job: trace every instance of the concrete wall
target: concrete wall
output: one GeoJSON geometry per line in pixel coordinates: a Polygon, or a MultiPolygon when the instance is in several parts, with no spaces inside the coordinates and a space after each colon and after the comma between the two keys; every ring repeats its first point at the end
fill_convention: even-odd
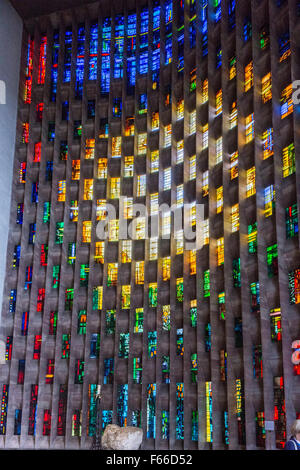
{"type": "Polygon", "coordinates": [[[2,305],[3,286],[5,273],[7,244],[10,212],[11,188],[15,145],[16,123],[19,84],[20,59],[22,36],[22,20],[7,0],[0,0],[0,305],[2,305]]]}

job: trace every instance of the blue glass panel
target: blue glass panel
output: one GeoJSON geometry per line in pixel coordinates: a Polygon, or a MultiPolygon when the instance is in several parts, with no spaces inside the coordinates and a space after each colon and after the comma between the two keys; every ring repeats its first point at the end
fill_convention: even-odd
{"type": "Polygon", "coordinates": [[[128,18],[127,35],[127,80],[128,88],[134,87],[136,80],[136,15],[134,12],[133,14],[129,14],[128,18]]]}
{"type": "Polygon", "coordinates": [[[91,25],[90,32],[90,47],[89,68],[89,80],[96,80],[97,78],[97,65],[98,43],[98,23],[94,23],[91,25]]]}
{"type": "Polygon", "coordinates": [[[59,44],[59,31],[55,30],[53,34],[53,38],[52,57],[51,80],[50,89],[50,101],[54,102],[56,99],[57,86],[58,70],[58,66],[59,44]]]}
{"type": "Polygon", "coordinates": [[[79,25],[78,29],[77,50],[76,71],[75,94],[76,98],[82,98],[83,85],[84,73],[84,58],[85,50],[84,46],[85,40],[85,30],[84,25],[79,25]]]}
{"type": "Polygon", "coordinates": [[[140,74],[144,74],[148,72],[148,39],[149,17],[149,13],[148,9],[143,9],[141,13],[141,17],[140,38],[140,49],[139,68],[139,72],[140,74]]]}
{"type": "Polygon", "coordinates": [[[173,15],[172,4],[172,0],[168,0],[165,4],[165,32],[166,36],[165,51],[165,65],[171,63],[172,59],[172,19],[173,15]]]}
{"type": "Polygon", "coordinates": [[[124,41],[124,17],[119,15],[115,17],[115,30],[114,65],[114,78],[118,79],[123,77],[123,63],[124,41]]]}
{"type": "Polygon", "coordinates": [[[71,78],[71,68],[72,48],[72,29],[70,26],[65,32],[65,49],[64,64],[64,68],[63,81],[66,82],[70,82],[71,78]]]}
{"type": "Polygon", "coordinates": [[[111,18],[106,18],[103,20],[102,37],[102,46],[101,55],[102,59],[101,68],[101,93],[108,93],[110,88],[110,62],[111,40],[111,18]]]}

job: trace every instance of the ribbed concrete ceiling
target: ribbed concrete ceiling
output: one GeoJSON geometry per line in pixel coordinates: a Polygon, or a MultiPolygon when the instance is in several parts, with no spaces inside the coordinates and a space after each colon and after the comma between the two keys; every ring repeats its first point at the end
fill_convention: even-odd
{"type": "Polygon", "coordinates": [[[23,19],[26,19],[47,14],[51,13],[55,11],[62,10],[87,4],[102,0],[45,0],[10,0],[11,3],[16,10],[23,19]]]}

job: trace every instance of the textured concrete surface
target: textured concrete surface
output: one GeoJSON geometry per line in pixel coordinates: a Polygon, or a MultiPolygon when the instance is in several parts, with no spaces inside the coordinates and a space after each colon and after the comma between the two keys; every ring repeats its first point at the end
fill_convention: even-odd
{"type": "Polygon", "coordinates": [[[21,46],[22,38],[22,23],[21,19],[8,0],[0,0],[0,80],[4,81],[6,90],[6,104],[0,104],[0,268],[0,302],[2,303],[3,286],[5,274],[5,266],[10,214],[10,206],[15,144],[18,97],[21,46]]]}

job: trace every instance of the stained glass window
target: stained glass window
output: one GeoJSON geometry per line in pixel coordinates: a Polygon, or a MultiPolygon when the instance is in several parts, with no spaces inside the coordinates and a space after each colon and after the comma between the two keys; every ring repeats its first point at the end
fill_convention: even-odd
{"type": "MultiPolygon", "coordinates": [[[[14,428],[14,435],[20,435],[21,433],[22,412],[22,409],[16,409],[15,411],[14,428]]],[[[1,433],[1,427],[2,419],[0,422],[0,435],[1,433]]]]}
{"type": "Polygon", "coordinates": [[[68,27],[65,32],[65,43],[64,68],[63,81],[66,82],[70,82],[71,78],[71,68],[72,48],[72,28],[68,27]]]}
{"type": "Polygon", "coordinates": [[[213,442],[213,434],[212,413],[212,384],[210,381],[206,382],[205,381],[206,393],[206,442],[210,442],[209,443],[213,442]]]}
{"type": "Polygon", "coordinates": [[[197,300],[195,299],[190,301],[190,317],[191,325],[194,329],[197,325],[197,300]]]}
{"type": "Polygon", "coordinates": [[[124,285],[122,286],[121,299],[121,308],[124,309],[130,309],[130,304],[131,290],[131,286],[129,285],[124,285]]]}
{"type": "Polygon", "coordinates": [[[256,428],[256,446],[258,447],[265,448],[266,435],[265,424],[265,416],[264,412],[256,412],[255,420],[256,428]]]}
{"type": "Polygon", "coordinates": [[[36,121],[38,122],[42,122],[43,116],[44,104],[43,102],[36,104],[36,121]]]}
{"type": "Polygon", "coordinates": [[[230,155],[230,174],[231,180],[236,179],[234,178],[238,177],[238,150],[230,155]]]}
{"type": "Polygon", "coordinates": [[[293,113],[293,102],[292,95],[293,93],[292,84],[290,84],[282,90],[281,95],[281,119],[283,119],[292,113],[293,113]]]}
{"type": "Polygon", "coordinates": [[[149,286],[149,306],[152,307],[156,307],[157,305],[157,283],[150,283],[149,286]]]}
{"type": "Polygon", "coordinates": [[[80,310],[78,313],[77,330],[77,334],[81,335],[85,335],[86,334],[86,330],[87,314],[86,310],[80,310]]]}
{"type": "Polygon", "coordinates": [[[183,302],[184,295],[183,290],[184,292],[183,278],[177,278],[176,281],[176,298],[178,302],[183,302]]]}
{"type": "Polygon", "coordinates": [[[190,47],[191,49],[195,47],[196,43],[196,13],[197,15],[196,8],[196,0],[191,0],[190,3],[190,10],[189,27],[190,47]]]}
{"type": "Polygon", "coordinates": [[[178,0],[177,5],[178,10],[177,11],[177,28],[178,36],[177,34],[178,50],[178,60],[177,67],[178,73],[179,73],[183,72],[184,66],[184,0],[178,0]]]}
{"type": "Polygon", "coordinates": [[[221,213],[223,210],[223,186],[221,186],[216,189],[216,193],[217,205],[216,210],[217,214],[221,213]]]}
{"type": "Polygon", "coordinates": [[[19,177],[19,183],[21,183],[25,184],[26,180],[26,172],[27,162],[20,162],[19,177]]]}
{"type": "Polygon", "coordinates": [[[190,92],[193,92],[196,88],[197,84],[196,86],[196,68],[194,68],[190,73],[190,92]]]}
{"type": "Polygon", "coordinates": [[[15,246],[13,258],[13,266],[14,268],[19,266],[20,261],[21,249],[21,245],[16,245],[18,246],[15,246]]]}
{"type": "Polygon", "coordinates": [[[139,72],[140,74],[144,74],[148,72],[148,43],[149,21],[149,12],[147,8],[143,8],[140,15],[140,42],[139,65],[139,72]]]}
{"type": "MultiPolygon", "coordinates": [[[[96,432],[97,420],[96,422],[97,417],[96,400],[97,395],[100,394],[100,385],[94,384],[89,384],[88,387],[88,396],[89,398],[87,418],[88,422],[88,428],[87,432],[88,436],[94,436],[96,432]]],[[[104,410],[103,409],[102,416],[103,417],[104,410]]]]}
{"type": "Polygon", "coordinates": [[[137,21],[137,17],[136,13],[131,13],[128,15],[127,30],[127,85],[128,91],[132,92],[135,85],[136,81],[136,39],[137,27],[136,25],[137,21]]]}
{"type": "Polygon", "coordinates": [[[142,358],[138,357],[134,357],[133,360],[133,383],[140,384],[142,383],[142,358]]]}
{"type": "Polygon", "coordinates": [[[182,383],[177,383],[176,386],[176,439],[184,439],[184,384],[182,383]]]}
{"type": "Polygon", "coordinates": [[[172,0],[167,0],[164,5],[165,11],[165,33],[166,37],[165,46],[165,65],[168,65],[172,60],[172,30],[173,8],[173,4],[172,0]]]}
{"type": "Polygon", "coordinates": [[[257,252],[257,222],[254,223],[249,225],[248,226],[248,250],[250,254],[253,254],[257,252]]]}
{"type": "Polygon", "coordinates": [[[245,120],[246,138],[246,143],[247,143],[251,142],[254,138],[254,113],[253,113],[249,115],[248,115],[245,120]]]}
{"type": "Polygon", "coordinates": [[[147,438],[151,438],[155,439],[156,433],[156,384],[148,384],[147,387],[147,428],[146,426],[147,432],[147,438]]]}
{"type": "Polygon", "coordinates": [[[38,77],[38,84],[44,84],[45,82],[45,77],[46,61],[47,41],[47,37],[48,36],[42,35],[41,39],[39,55],[38,77]]]}
{"type": "Polygon", "coordinates": [[[161,366],[162,374],[162,383],[169,384],[170,382],[170,357],[165,355],[163,355],[162,358],[161,366]]]}
{"type": "Polygon", "coordinates": [[[216,96],[216,116],[220,116],[218,115],[222,114],[222,105],[223,97],[222,88],[221,90],[217,91],[216,96]]]}
{"type": "Polygon", "coordinates": [[[177,341],[176,355],[179,356],[183,356],[184,350],[183,330],[183,328],[180,328],[178,329],[177,330],[177,341]]]}
{"type": "Polygon", "coordinates": [[[224,237],[220,237],[222,238],[217,239],[217,265],[220,266],[224,264],[224,237]]]}
{"type": "Polygon", "coordinates": [[[122,358],[128,358],[129,352],[129,333],[120,333],[119,350],[119,357],[122,358]]]}
{"type": "Polygon", "coordinates": [[[295,159],[295,147],[293,143],[283,149],[282,160],[283,158],[283,166],[282,164],[283,176],[284,178],[289,176],[296,172],[295,159]]]}
{"type": "Polygon", "coordinates": [[[26,59],[25,80],[24,101],[26,104],[30,104],[31,102],[32,80],[33,66],[34,41],[33,39],[34,38],[29,35],[28,37],[26,55],[26,59]]]}
{"type": "Polygon", "coordinates": [[[108,424],[112,424],[113,412],[112,410],[103,410],[102,413],[102,431],[103,433],[105,429],[108,424]]]}
{"type": "Polygon", "coordinates": [[[289,292],[290,302],[291,305],[300,303],[300,269],[296,269],[288,273],[289,292]]]}
{"type": "Polygon", "coordinates": [[[238,116],[237,109],[237,105],[236,101],[233,101],[231,105],[231,111],[229,117],[229,128],[232,129],[237,126],[237,120],[238,116]]]}
{"type": "Polygon", "coordinates": [[[269,40],[270,42],[269,35],[269,29],[267,25],[264,25],[261,29],[259,35],[260,48],[263,50],[267,48],[269,45],[269,40]]]}
{"type": "Polygon", "coordinates": [[[13,338],[13,337],[14,336],[7,336],[6,339],[6,344],[5,357],[5,361],[10,361],[12,357],[13,338]]]}
{"type": "Polygon", "coordinates": [[[229,80],[231,80],[236,77],[236,72],[237,74],[236,67],[236,56],[232,56],[229,61],[229,80]]]}
{"type": "Polygon", "coordinates": [[[60,436],[65,436],[66,424],[67,402],[67,392],[68,394],[67,386],[63,385],[60,385],[59,390],[58,411],[57,431],[57,435],[60,436]]]}
{"type": "Polygon", "coordinates": [[[53,33],[52,57],[51,77],[50,88],[50,101],[54,102],[56,99],[57,86],[58,72],[58,58],[60,45],[59,42],[59,31],[55,30],[53,33]]]}
{"type": "Polygon", "coordinates": [[[38,390],[38,385],[31,385],[30,399],[29,410],[29,418],[28,431],[28,435],[35,436],[36,432],[36,426],[37,410],[38,390]]]}
{"type": "Polygon", "coordinates": [[[265,131],[264,132],[262,136],[263,155],[263,159],[267,159],[268,158],[274,154],[273,145],[273,128],[270,128],[265,131]]]}
{"type": "Polygon", "coordinates": [[[222,349],[221,351],[220,349],[220,380],[222,381],[226,381],[227,377],[227,352],[222,349]]]}
{"type": "Polygon", "coordinates": [[[46,372],[45,381],[46,384],[51,384],[53,383],[54,375],[54,371],[55,363],[54,359],[48,359],[46,372]]]}
{"type": "Polygon", "coordinates": [[[280,308],[275,308],[270,310],[270,314],[271,334],[271,338],[273,342],[278,342],[282,340],[282,327],[281,316],[281,312],[280,308]]]}
{"type": "Polygon", "coordinates": [[[256,177],[256,170],[254,165],[253,167],[247,170],[246,177],[247,180],[246,185],[246,197],[249,197],[256,194],[256,187],[255,183],[256,177]]]}
{"type": "Polygon", "coordinates": [[[202,36],[201,45],[202,54],[202,58],[206,57],[208,53],[208,0],[201,0],[200,5],[200,31],[202,36]]]}
{"type": "Polygon", "coordinates": [[[243,29],[243,38],[244,42],[247,42],[252,36],[252,26],[250,18],[246,17],[245,17],[243,29]]]}
{"type": "Polygon", "coordinates": [[[103,383],[106,384],[111,384],[113,383],[114,371],[114,358],[106,358],[108,359],[104,359],[104,374],[103,383]]]}
{"type": "Polygon", "coordinates": [[[57,328],[57,324],[58,312],[56,311],[52,311],[51,313],[50,311],[49,328],[49,335],[51,335],[55,336],[56,334],[57,328]]]}
{"type": "Polygon", "coordinates": [[[153,7],[153,24],[152,47],[152,88],[155,89],[157,88],[159,81],[160,57],[160,4],[159,0],[155,0],[153,7]]]}
{"type": "Polygon", "coordinates": [[[100,349],[100,334],[98,333],[93,333],[91,334],[90,343],[90,357],[91,359],[95,359],[99,357],[100,349]]]}
{"type": "Polygon", "coordinates": [[[210,297],[210,270],[205,270],[203,274],[203,292],[204,298],[206,298],[210,297]]]}
{"type": "Polygon", "coordinates": [[[128,384],[121,384],[123,385],[118,385],[117,390],[117,415],[118,425],[122,427],[127,426],[128,406],[128,384]]]}
{"type": "Polygon", "coordinates": [[[72,310],[74,297],[74,289],[72,288],[66,288],[65,293],[65,310],[67,311],[72,310]]]}
{"type": "Polygon", "coordinates": [[[63,334],[62,337],[62,349],[61,358],[64,359],[68,359],[70,355],[70,334],[63,334]]]}
{"type": "Polygon", "coordinates": [[[162,411],[162,416],[161,421],[162,419],[161,426],[161,438],[164,439],[169,439],[169,411],[165,410],[162,411]]]}
{"type": "Polygon", "coordinates": [[[240,258],[235,258],[237,259],[233,259],[232,266],[233,284],[234,287],[241,287],[241,269],[240,258]]]}
{"type": "Polygon", "coordinates": [[[151,358],[155,356],[156,356],[157,340],[157,331],[151,331],[153,332],[148,332],[148,357],[151,358]]]}
{"type": "Polygon", "coordinates": [[[268,273],[268,277],[273,277],[273,276],[278,274],[278,257],[277,244],[273,244],[275,245],[268,246],[267,249],[267,259],[268,273]]]}
{"type": "Polygon", "coordinates": [[[192,414],[191,425],[192,429],[191,430],[191,437],[192,441],[198,441],[198,410],[192,410],[192,414]]]}
{"type": "Polygon", "coordinates": [[[251,307],[251,311],[256,313],[260,313],[260,295],[259,282],[255,282],[250,284],[250,291],[251,307]]]}
{"type": "Polygon", "coordinates": [[[143,331],[143,308],[136,308],[135,311],[135,320],[134,329],[134,333],[142,333],[143,331]]]}
{"type": "Polygon", "coordinates": [[[290,36],[289,31],[287,31],[281,35],[278,39],[279,57],[279,62],[283,62],[285,60],[291,55],[290,42],[290,36]]]}
{"type": "Polygon", "coordinates": [[[265,212],[265,217],[268,217],[272,215],[274,211],[275,207],[275,190],[273,185],[270,185],[264,189],[264,195],[265,207],[264,214],[265,212]]]}
{"type": "Polygon", "coordinates": [[[101,93],[108,93],[110,88],[110,64],[111,42],[111,18],[104,18],[103,22],[102,31],[102,41],[101,58],[102,56],[101,65],[101,93]]]}
{"type": "Polygon", "coordinates": [[[246,92],[250,90],[252,88],[253,84],[253,61],[251,61],[245,68],[245,84],[244,91],[246,92]]]}
{"type": "Polygon", "coordinates": [[[114,58],[114,75],[113,75],[115,79],[122,78],[123,76],[123,63],[124,41],[124,17],[118,14],[115,18],[115,35],[114,58]]]}
{"type": "Polygon", "coordinates": [[[299,231],[298,224],[298,212],[297,203],[295,203],[285,209],[286,219],[286,239],[293,238],[297,235],[299,231]]]}
{"type": "Polygon", "coordinates": [[[91,24],[90,29],[90,39],[89,60],[89,80],[96,80],[97,78],[97,67],[98,45],[98,24],[99,23],[95,22],[91,24]]]}
{"type": "Polygon", "coordinates": [[[78,359],[75,362],[75,374],[74,383],[77,384],[83,384],[84,372],[84,360],[78,359]]]}
{"type": "Polygon", "coordinates": [[[205,351],[208,352],[211,350],[211,324],[209,323],[208,322],[205,326],[204,334],[205,338],[205,351]]]}
{"type": "Polygon", "coordinates": [[[231,216],[230,214],[231,220],[231,229],[232,233],[233,233],[239,230],[239,204],[235,204],[235,205],[231,207],[231,216]]]}
{"type": "Polygon", "coordinates": [[[272,83],[271,72],[270,72],[262,78],[262,99],[263,103],[265,103],[271,99],[272,99],[272,83]]]}
{"type": "Polygon", "coordinates": [[[236,401],[236,413],[238,429],[238,442],[241,446],[245,444],[245,402],[244,389],[244,385],[241,379],[236,379],[236,395],[235,393],[236,401]]]}
{"type": "Polygon", "coordinates": [[[82,418],[81,417],[82,415],[81,410],[75,410],[73,414],[72,415],[72,437],[81,437],[81,422],[82,418]]]}
{"type": "Polygon", "coordinates": [[[197,383],[197,374],[198,370],[197,359],[197,353],[193,353],[192,355],[191,353],[191,382],[193,383],[197,383]]]}

